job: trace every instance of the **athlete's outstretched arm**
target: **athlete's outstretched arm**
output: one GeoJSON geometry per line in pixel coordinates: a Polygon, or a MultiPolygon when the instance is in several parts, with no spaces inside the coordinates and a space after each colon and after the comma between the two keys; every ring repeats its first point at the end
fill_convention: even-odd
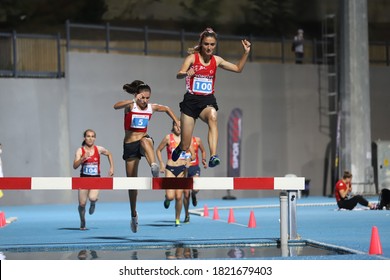
{"type": "Polygon", "coordinates": [[[114,104],[113,108],[116,110],[125,108],[126,107],[133,104],[135,102],[132,100],[124,100],[120,101],[114,104]]]}
{"type": "Polygon", "coordinates": [[[241,73],[244,67],[246,62],[249,55],[251,43],[250,42],[246,40],[242,40],[241,42],[243,46],[244,50],[244,52],[240,60],[235,64],[229,62],[218,56],[215,56],[217,61],[217,65],[223,69],[234,72],[239,73],[241,73]]]}

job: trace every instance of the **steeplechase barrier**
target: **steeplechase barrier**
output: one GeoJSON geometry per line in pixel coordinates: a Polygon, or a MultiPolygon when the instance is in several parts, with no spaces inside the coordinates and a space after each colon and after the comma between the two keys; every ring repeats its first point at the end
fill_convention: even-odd
{"type": "Polygon", "coordinates": [[[288,239],[293,240],[297,239],[296,208],[296,203],[298,192],[305,189],[305,177],[285,177],[205,177],[183,178],[169,178],[131,177],[101,177],[97,178],[65,177],[6,177],[0,178],[0,189],[5,190],[70,190],[89,189],[112,190],[154,190],[177,189],[218,190],[269,190],[280,191],[280,241],[282,246],[288,245],[288,239]]]}

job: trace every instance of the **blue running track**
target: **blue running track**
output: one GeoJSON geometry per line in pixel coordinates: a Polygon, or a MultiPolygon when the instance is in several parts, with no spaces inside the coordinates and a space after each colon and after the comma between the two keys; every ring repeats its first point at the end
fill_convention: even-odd
{"type": "MultiPolygon", "coordinates": [[[[0,207],[8,219],[17,216],[17,220],[0,228],[0,252],[10,259],[17,258],[15,252],[46,251],[93,249],[115,248],[118,252],[123,248],[156,248],[173,246],[190,245],[233,247],[239,244],[250,244],[275,243],[280,237],[279,210],[279,197],[229,200],[198,200],[198,208],[191,208],[191,219],[189,224],[183,224],[179,227],[174,227],[174,202],[167,211],[163,206],[163,200],[156,202],[138,202],[139,230],[135,233],[130,232],[129,204],[125,202],[121,203],[108,203],[98,201],[94,215],[86,215],[88,231],[80,231],[77,204],[67,205],[45,205],[0,207]],[[253,209],[256,222],[256,228],[248,228],[249,216],[253,209]],[[227,223],[230,208],[232,207],[236,223],[227,223]],[[209,217],[200,216],[206,204],[209,211],[209,217]],[[219,220],[213,220],[214,206],[218,209],[219,220]]],[[[345,259],[349,260],[390,259],[390,211],[380,211],[366,210],[362,207],[352,211],[338,211],[334,198],[318,197],[299,198],[297,209],[297,222],[300,241],[349,250],[355,254],[294,257],[298,259],[345,259]],[[371,232],[373,226],[377,226],[383,251],[383,255],[369,255],[371,232]]],[[[370,201],[376,202],[377,197],[371,197],[370,201]]],[[[24,258],[35,258],[33,254],[24,258]]],[[[163,258],[156,255],[156,259],[163,258]]]]}

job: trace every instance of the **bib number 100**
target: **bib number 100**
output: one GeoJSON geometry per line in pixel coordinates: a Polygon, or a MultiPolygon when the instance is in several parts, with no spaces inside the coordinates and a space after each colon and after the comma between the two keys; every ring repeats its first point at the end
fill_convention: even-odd
{"type": "Polygon", "coordinates": [[[196,92],[207,94],[211,94],[212,92],[212,81],[207,79],[195,79],[194,82],[193,87],[193,91],[196,92]]]}

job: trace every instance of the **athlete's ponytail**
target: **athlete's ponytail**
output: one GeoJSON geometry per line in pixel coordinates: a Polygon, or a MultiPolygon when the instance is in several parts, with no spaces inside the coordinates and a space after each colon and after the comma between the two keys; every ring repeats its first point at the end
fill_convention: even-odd
{"type": "Polygon", "coordinates": [[[134,80],[132,83],[123,85],[123,90],[127,92],[128,93],[133,94],[133,95],[137,93],[137,89],[139,85],[144,84],[144,82],[140,80],[134,80]]]}

